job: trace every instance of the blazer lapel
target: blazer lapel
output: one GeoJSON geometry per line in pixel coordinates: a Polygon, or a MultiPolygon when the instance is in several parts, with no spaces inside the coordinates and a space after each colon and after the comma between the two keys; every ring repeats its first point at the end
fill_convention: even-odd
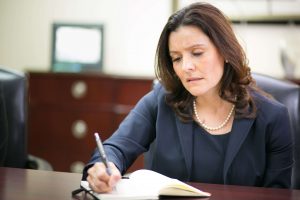
{"type": "Polygon", "coordinates": [[[250,131],[250,129],[254,121],[254,119],[238,119],[234,121],[232,129],[231,134],[228,145],[225,157],[224,167],[223,172],[224,181],[225,185],[227,181],[226,179],[226,176],[229,168],[234,158],[238,152],[245,139],[250,131]]]}
{"type": "MultiPolygon", "coordinates": [[[[227,183],[226,176],[229,168],[234,158],[238,152],[245,139],[249,133],[252,125],[254,121],[254,119],[238,119],[234,121],[226,153],[225,158],[223,173],[225,184],[227,183]]],[[[187,172],[187,181],[190,180],[191,174],[192,155],[193,155],[192,149],[193,147],[193,122],[183,123],[176,117],[177,126],[179,139],[181,145],[185,160],[185,164],[187,172]]]]}
{"type": "Polygon", "coordinates": [[[176,117],[178,133],[180,142],[184,156],[185,160],[185,163],[187,171],[187,181],[190,180],[191,172],[192,157],[193,153],[192,154],[193,140],[193,122],[183,123],[176,117]]]}

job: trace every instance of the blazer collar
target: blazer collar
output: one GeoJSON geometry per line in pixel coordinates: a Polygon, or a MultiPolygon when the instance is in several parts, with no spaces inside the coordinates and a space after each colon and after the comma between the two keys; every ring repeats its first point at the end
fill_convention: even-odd
{"type": "Polygon", "coordinates": [[[176,122],[177,126],[180,143],[184,156],[186,169],[187,175],[187,180],[185,181],[189,181],[190,180],[191,172],[192,158],[193,152],[192,154],[193,140],[193,122],[184,123],[179,120],[178,117],[176,117],[177,123],[176,122]]]}
{"type": "MultiPolygon", "coordinates": [[[[230,166],[232,162],[239,150],[246,137],[250,131],[250,129],[254,121],[254,119],[235,119],[232,128],[231,134],[228,145],[225,157],[224,167],[223,171],[224,177],[225,183],[226,181],[226,175],[230,166]]],[[[176,117],[177,123],[177,127],[180,140],[180,142],[183,152],[185,160],[185,163],[187,171],[187,180],[190,180],[192,165],[193,147],[193,122],[184,123],[182,122],[176,117]]]]}
{"type": "Polygon", "coordinates": [[[235,119],[232,128],[230,135],[231,134],[228,144],[227,149],[225,156],[224,166],[223,173],[224,179],[226,185],[226,176],[229,168],[231,164],[238,152],[246,138],[249,133],[254,121],[254,119],[235,119]]]}

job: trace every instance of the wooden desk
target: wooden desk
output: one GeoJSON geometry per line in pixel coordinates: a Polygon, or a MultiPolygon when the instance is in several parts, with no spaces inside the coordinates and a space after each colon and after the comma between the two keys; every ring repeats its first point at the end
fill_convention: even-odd
{"type": "Polygon", "coordinates": [[[72,199],[71,195],[71,191],[79,187],[80,182],[81,178],[81,174],[75,173],[58,172],[48,171],[29,170],[13,168],[4,168],[0,167],[0,199],[11,200],[36,200],[34,199],[53,200],[72,199]]]}
{"type": "MultiPolygon", "coordinates": [[[[47,200],[61,200],[72,199],[71,192],[79,187],[81,178],[81,174],[75,173],[59,172],[43,171],[7,168],[0,168],[0,199],[17,200],[21,199],[26,200],[40,199],[47,200]]],[[[277,189],[267,188],[248,187],[238,186],[231,186],[211,184],[189,183],[192,185],[202,190],[212,193],[212,195],[208,200],[300,200],[300,190],[277,189]]],[[[199,198],[199,200],[204,200],[203,198],[199,198]]],[[[175,199],[179,200],[179,198],[175,199]]],[[[191,200],[191,198],[187,199],[191,200]]]]}

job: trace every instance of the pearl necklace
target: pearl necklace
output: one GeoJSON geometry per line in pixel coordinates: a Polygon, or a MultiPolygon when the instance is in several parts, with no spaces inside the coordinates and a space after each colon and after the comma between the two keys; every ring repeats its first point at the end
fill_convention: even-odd
{"type": "Polygon", "coordinates": [[[235,106],[234,104],[231,109],[224,122],[219,125],[220,126],[215,127],[211,127],[207,126],[204,122],[201,121],[198,115],[196,106],[196,102],[194,99],[193,104],[194,113],[195,115],[197,120],[201,126],[205,129],[209,131],[214,131],[218,130],[222,128],[227,124],[233,113],[235,106]]]}

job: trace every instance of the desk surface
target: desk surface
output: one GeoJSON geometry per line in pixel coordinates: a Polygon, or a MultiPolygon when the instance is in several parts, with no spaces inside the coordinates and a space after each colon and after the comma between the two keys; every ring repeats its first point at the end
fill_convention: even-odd
{"type": "MultiPolygon", "coordinates": [[[[61,172],[29,170],[10,168],[0,168],[0,199],[7,199],[12,200],[19,199],[30,200],[34,199],[53,200],[72,199],[71,192],[79,187],[81,178],[81,174],[61,172]]],[[[267,188],[248,187],[238,186],[219,185],[211,184],[192,183],[190,184],[202,190],[212,193],[212,195],[209,200],[262,200],[300,200],[300,190],[277,189],[267,188]]]]}

